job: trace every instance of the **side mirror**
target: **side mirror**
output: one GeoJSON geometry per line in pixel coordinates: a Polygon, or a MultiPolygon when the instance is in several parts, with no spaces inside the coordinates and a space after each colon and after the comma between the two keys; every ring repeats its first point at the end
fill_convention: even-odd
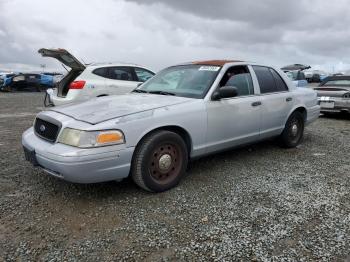
{"type": "Polygon", "coordinates": [[[238,94],[237,88],[233,86],[223,86],[214,92],[212,96],[212,100],[219,100],[223,98],[229,98],[237,96],[238,94]]]}

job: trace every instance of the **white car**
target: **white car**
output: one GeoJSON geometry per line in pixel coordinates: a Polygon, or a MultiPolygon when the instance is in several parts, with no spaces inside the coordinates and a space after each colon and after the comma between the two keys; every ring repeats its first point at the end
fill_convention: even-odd
{"type": "Polygon", "coordinates": [[[65,65],[71,68],[67,75],[59,82],[55,88],[47,90],[48,100],[49,104],[57,106],[60,105],[80,102],[88,100],[92,98],[111,95],[119,95],[127,93],[133,90],[141,83],[145,82],[155,74],[149,69],[139,65],[131,64],[114,63],[85,65],[64,49],[40,49],[38,52],[45,57],[51,57],[55,58],[65,65]]]}
{"type": "MultiPolygon", "coordinates": [[[[176,186],[185,174],[189,160],[242,145],[278,136],[282,146],[289,148],[295,147],[301,143],[305,126],[318,118],[320,111],[316,92],[310,88],[297,88],[282,71],[266,65],[229,60],[214,60],[212,61],[198,61],[170,67],[163,70],[131,93],[119,96],[106,97],[68,106],[51,108],[38,114],[33,127],[24,132],[22,140],[26,159],[36,166],[40,166],[50,175],[73,182],[82,183],[94,183],[112,180],[120,180],[129,176],[142,188],[155,192],[161,192],[176,186]]],[[[236,167],[232,166],[233,174],[236,167]]]]}

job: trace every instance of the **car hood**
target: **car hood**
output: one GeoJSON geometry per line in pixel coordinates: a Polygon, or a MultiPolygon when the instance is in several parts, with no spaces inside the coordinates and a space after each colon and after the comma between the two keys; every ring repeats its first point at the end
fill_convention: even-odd
{"type": "Polygon", "coordinates": [[[342,97],[345,93],[349,93],[350,91],[350,87],[329,86],[328,86],[320,86],[322,87],[317,87],[313,89],[317,92],[318,96],[327,96],[338,97],[342,97]]]}
{"type": "Polygon", "coordinates": [[[193,101],[193,99],[189,98],[170,96],[147,94],[136,94],[131,94],[114,96],[109,96],[97,98],[78,104],[67,105],[53,108],[49,110],[69,116],[77,120],[83,121],[92,124],[97,124],[105,121],[124,116],[159,108],[193,101]]]}

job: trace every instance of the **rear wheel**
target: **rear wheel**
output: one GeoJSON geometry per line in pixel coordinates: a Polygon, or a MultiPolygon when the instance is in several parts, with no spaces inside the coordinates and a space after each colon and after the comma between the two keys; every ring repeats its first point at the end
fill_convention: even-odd
{"type": "Polygon", "coordinates": [[[304,129],[304,119],[303,115],[299,112],[295,111],[297,112],[292,113],[292,114],[288,119],[284,129],[280,137],[281,144],[283,147],[290,148],[297,147],[295,146],[299,145],[303,137],[304,129]]]}
{"type": "Polygon", "coordinates": [[[131,175],[136,184],[146,190],[154,192],[160,192],[165,191],[176,186],[179,182],[185,173],[188,161],[188,154],[186,145],[182,138],[177,133],[161,130],[163,131],[158,131],[148,136],[142,140],[140,144],[136,149],[135,154],[133,158],[131,175]]]}

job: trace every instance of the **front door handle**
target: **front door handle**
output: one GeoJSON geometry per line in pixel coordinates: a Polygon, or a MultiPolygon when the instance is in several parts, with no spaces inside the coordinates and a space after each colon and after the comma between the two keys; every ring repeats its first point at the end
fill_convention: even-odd
{"type": "Polygon", "coordinates": [[[287,103],[288,102],[292,101],[292,97],[287,97],[289,98],[286,98],[287,103]]]}
{"type": "Polygon", "coordinates": [[[255,103],[254,101],[251,105],[254,107],[259,106],[262,104],[261,101],[257,101],[255,103]]]}

